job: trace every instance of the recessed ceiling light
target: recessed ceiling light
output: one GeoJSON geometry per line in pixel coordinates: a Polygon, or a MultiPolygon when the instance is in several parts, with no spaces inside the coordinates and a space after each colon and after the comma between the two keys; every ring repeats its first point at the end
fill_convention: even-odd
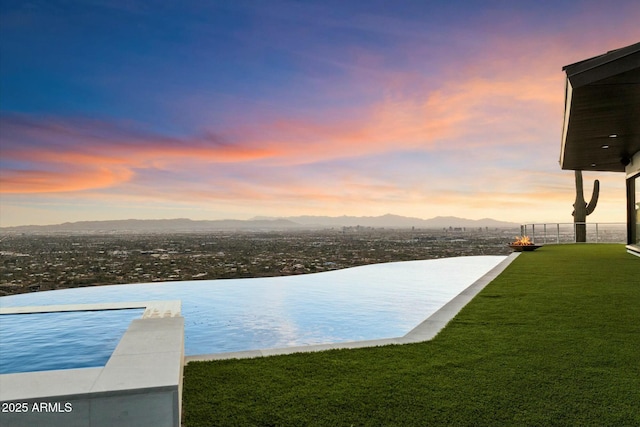
{"type": "Polygon", "coordinates": [[[605,144],[600,147],[603,149],[608,149],[609,147],[609,145],[607,144],[605,144]]]}
{"type": "Polygon", "coordinates": [[[619,136],[616,134],[611,134],[610,133],[609,138],[616,138],[619,136]]]}

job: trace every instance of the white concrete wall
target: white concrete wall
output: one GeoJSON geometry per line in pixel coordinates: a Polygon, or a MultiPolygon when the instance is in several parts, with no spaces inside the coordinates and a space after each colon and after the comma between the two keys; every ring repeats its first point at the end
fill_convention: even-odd
{"type": "Polygon", "coordinates": [[[42,397],[34,399],[21,399],[17,401],[21,404],[26,404],[29,409],[25,412],[15,412],[2,413],[0,420],[0,425],[10,427],[112,427],[116,426],[135,427],[145,426],[164,427],[179,427],[180,414],[178,409],[180,405],[179,390],[146,389],[137,391],[99,394],[95,393],[76,396],[62,396],[42,397]]]}

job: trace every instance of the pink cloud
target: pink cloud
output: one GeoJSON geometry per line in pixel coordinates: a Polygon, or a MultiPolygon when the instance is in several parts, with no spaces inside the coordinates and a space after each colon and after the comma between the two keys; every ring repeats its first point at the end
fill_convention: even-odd
{"type": "Polygon", "coordinates": [[[134,178],[136,169],[167,167],[177,163],[201,162],[234,163],[251,161],[275,155],[273,150],[221,143],[212,137],[199,137],[190,139],[170,138],[141,133],[95,121],[30,120],[9,117],[2,120],[3,134],[3,160],[10,166],[4,168],[0,177],[2,184],[0,191],[4,193],[41,193],[75,191],[111,187],[125,183],[134,178]],[[20,167],[11,167],[17,163],[20,167]]]}
{"type": "Polygon", "coordinates": [[[125,182],[131,178],[131,172],[125,169],[117,169],[101,167],[94,168],[80,168],[68,169],[61,172],[34,170],[26,171],[14,170],[3,171],[0,176],[2,183],[1,192],[7,194],[57,193],[62,192],[75,192],[99,188],[107,188],[125,182]]]}

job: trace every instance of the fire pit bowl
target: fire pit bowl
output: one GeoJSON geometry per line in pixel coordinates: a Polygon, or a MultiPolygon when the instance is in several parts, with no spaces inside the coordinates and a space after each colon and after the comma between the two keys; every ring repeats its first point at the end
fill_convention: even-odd
{"type": "Polygon", "coordinates": [[[537,249],[543,245],[537,245],[531,242],[530,238],[527,236],[523,236],[515,238],[517,239],[508,246],[516,252],[533,251],[537,249]]]}
{"type": "Polygon", "coordinates": [[[527,245],[509,244],[509,247],[513,249],[516,252],[534,251],[539,248],[543,246],[544,245],[537,245],[533,244],[527,245]]]}

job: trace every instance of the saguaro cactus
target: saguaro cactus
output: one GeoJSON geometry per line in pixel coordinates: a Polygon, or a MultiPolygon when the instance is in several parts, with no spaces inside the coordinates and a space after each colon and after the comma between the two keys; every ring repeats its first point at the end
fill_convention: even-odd
{"type": "Polygon", "coordinates": [[[592,213],[596,207],[599,195],[599,181],[595,180],[591,199],[588,205],[585,201],[583,194],[583,182],[582,173],[579,169],[575,171],[576,193],[576,197],[574,205],[574,210],[572,214],[574,218],[574,222],[576,237],[576,242],[586,242],[586,217],[592,213]]]}

